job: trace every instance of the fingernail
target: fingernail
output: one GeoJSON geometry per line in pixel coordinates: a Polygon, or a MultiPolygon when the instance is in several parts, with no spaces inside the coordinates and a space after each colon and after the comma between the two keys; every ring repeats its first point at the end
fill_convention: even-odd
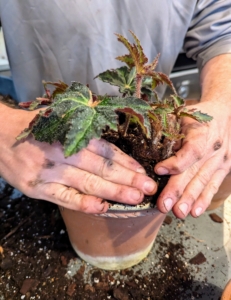
{"type": "Polygon", "coordinates": [[[156,173],[160,175],[164,175],[169,174],[169,173],[168,169],[167,169],[163,167],[159,167],[156,172],[156,173]]]}
{"type": "Polygon", "coordinates": [[[144,174],[146,174],[146,172],[144,168],[140,167],[138,168],[137,168],[136,172],[144,174]]]}
{"type": "Polygon", "coordinates": [[[144,191],[148,193],[151,193],[155,191],[156,189],[156,184],[152,181],[148,180],[150,181],[146,181],[144,184],[144,191]]]}
{"type": "Polygon", "coordinates": [[[172,207],[173,203],[173,200],[170,198],[168,198],[164,200],[164,205],[167,211],[170,211],[172,207]]]}
{"type": "Polygon", "coordinates": [[[201,215],[202,211],[202,207],[198,207],[195,209],[195,213],[197,217],[201,215]]]}
{"type": "Polygon", "coordinates": [[[188,209],[188,204],[184,203],[183,203],[179,205],[179,208],[184,215],[185,217],[187,215],[188,209]]]}
{"type": "Polygon", "coordinates": [[[138,190],[133,190],[131,193],[131,198],[132,200],[137,202],[137,201],[141,199],[141,192],[138,190]]]}

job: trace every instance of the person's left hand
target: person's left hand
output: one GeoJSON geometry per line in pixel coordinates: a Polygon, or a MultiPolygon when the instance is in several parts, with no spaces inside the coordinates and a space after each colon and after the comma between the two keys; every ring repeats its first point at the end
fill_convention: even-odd
{"type": "Polygon", "coordinates": [[[175,215],[180,218],[185,218],[190,212],[193,217],[201,215],[209,205],[214,195],[218,190],[223,180],[230,171],[231,165],[231,103],[215,101],[205,101],[192,106],[214,117],[213,120],[207,123],[202,124],[190,118],[185,118],[182,123],[182,131],[185,136],[181,148],[175,155],[164,161],[157,164],[155,168],[156,173],[161,175],[166,174],[172,174],[167,185],[159,196],[157,204],[160,211],[166,213],[172,209],[175,215]]]}

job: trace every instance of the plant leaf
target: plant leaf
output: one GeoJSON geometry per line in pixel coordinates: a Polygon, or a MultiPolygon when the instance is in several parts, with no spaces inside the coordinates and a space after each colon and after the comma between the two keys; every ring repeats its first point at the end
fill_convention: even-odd
{"type": "Polygon", "coordinates": [[[61,93],[65,92],[68,87],[68,85],[62,81],[60,80],[57,82],[43,81],[43,84],[46,92],[48,92],[47,94],[49,97],[50,98],[55,98],[56,95],[61,93]],[[47,89],[47,85],[51,85],[56,87],[55,88],[51,95],[50,95],[49,91],[47,89]]]}
{"type": "Polygon", "coordinates": [[[119,68],[105,71],[101,73],[97,76],[94,78],[98,78],[103,81],[115,86],[118,86],[119,88],[120,93],[130,96],[134,94],[135,90],[135,83],[134,79],[135,79],[136,72],[135,68],[130,69],[126,66],[124,66],[119,68]]]}
{"type": "Polygon", "coordinates": [[[177,95],[171,95],[171,97],[173,100],[175,105],[173,106],[178,107],[180,107],[185,105],[185,103],[184,99],[180,97],[177,95]]]}
{"type": "Polygon", "coordinates": [[[35,121],[17,138],[19,139],[25,137],[31,132],[38,141],[52,143],[59,141],[64,147],[64,153],[66,157],[77,152],[82,148],[87,146],[91,138],[100,138],[103,129],[108,126],[112,129],[117,130],[117,112],[118,110],[133,114],[140,122],[148,135],[150,135],[150,126],[147,120],[148,112],[150,110],[150,106],[143,100],[133,97],[122,98],[118,97],[108,97],[106,96],[94,105],[91,92],[88,87],[74,81],[71,86],[63,93],[56,96],[55,100],[46,110],[42,111],[37,115],[35,121]]]}
{"type": "Polygon", "coordinates": [[[131,55],[127,54],[125,55],[116,57],[116,59],[127,64],[129,68],[133,68],[135,66],[134,61],[131,55]]]}
{"type": "Polygon", "coordinates": [[[129,53],[128,55],[121,56],[117,57],[117,59],[124,62],[128,64],[129,67],[131,67],[135,66],[138,74],[141,74],[144,67],[144,64],[148,62],[148,60],[146,56],[143,51],[143,49],[138,38],[137,37],[131,30],[130,32],[135,40],[135,44],[131,44],[125,37],[120,34],[115,34],[117,37],[118,41],[119,41],[124,44],[124,46],[128,49],[129,53]]]}
{"type": "Polygon", "coordinates": [[[136,47],[138,54],[139,60],[139,64],[142,66],[149,61],[148,60],[148,59],[144,53],[143,49],[140,42],[138,38],[134,33],[133,31],[129,30],[129,31],[132,35],[135,41],[136,47]]]}
{"type": "Polygon", "coordinates": [[[210,122],[213,118],[213,117],[205,113],[203,113],[200,111],[195,111],[191,113],[189,112],[191,111],[184,110],[179,113],[180,118],[181,117],[188,117],[192,118],[201,123],[203,123],[210,122]]]}
{"type": "MultiPolygon", "coordinates": [[[[94,78],[97,78],[112,85],[120,87],[119,88],[119,92],[126,96],[132,96],[135,92],[136,87],[135,84],[136,68],[134,66],[131,70],[126,66],[124,66],[119,68],[115,69],[108,70],[99,74],[94,78]]],[[[150,98],[152,94],[152,81],[151,77],[144,77],[142,81],[141,89],[141,93],[148,96],[150,98]]]]}

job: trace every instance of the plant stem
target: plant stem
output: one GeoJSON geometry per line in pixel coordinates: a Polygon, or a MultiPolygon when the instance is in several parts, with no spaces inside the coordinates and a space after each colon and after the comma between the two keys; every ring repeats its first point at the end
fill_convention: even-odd
{"type": "Polygon", "coordinates": [[[136,92],[135,94],[137,98],[141,98],[141,88],[142,80],[143,76],[138,74],[136,76],[136,92]]]}
{"type": "Polygon", "coordinates": [[[177,141],[171,140],[170,142],[169,140],[166,146],[166,152],[163,158],[164,159],[168,158],[172,155],[172,151],[173,147],[176,142],[177,141]]]}
{"type": "Polygon", "coordinates": [[[123,136],[126,136],[127,135],[127,131],[129,126],[131,115],[130,114],[126,114],[124,127],[123,136]]]}
{"type": "Polygon", "coordinates": [[[162,136],[162,132],[160,129],[160,132],[159,130],[153,138],[153,143],[152,141],[153,145],[158,145],[158,143],[159,143],[162,136]]]}

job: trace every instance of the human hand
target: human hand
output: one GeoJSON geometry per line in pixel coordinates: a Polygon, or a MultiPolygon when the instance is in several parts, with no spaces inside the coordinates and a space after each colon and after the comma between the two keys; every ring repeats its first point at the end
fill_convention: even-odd
{"type": "Polygon", "coordinates": [[[31,136],[24,141],[17,142],[15,139],[29,123],[37,113],[13,109],[1,105],[0,110],[2,117],[4,113],[4,122],[1,122],[0,135],[0,175],[10,184],[18,189],[26,195],[33,198],[43,199],[71,209],[83,211],[89,213],[102,213],[108,210],[109,204],[102,199],[108,199],[127,204],[136,205],[142,201],[144,194],[150,195],[156,193],[156,184],[152,179],[145,175],[145,171],[140,164],[113,145],[103,140],[92,139],[88,146],[76,154],[66,158],[64,157],[61,144],[57,143],[51,145],[35,141],[31,136]]]}
{"type": "Polygon", "coordinates": [[[185,218],[190,212],[193,217],[201,215],[209,205],[214,195],[218,190],[223,180],[230,171],[231,163],[231,105],[224,102],[215,102],[205,101],[192,106],[214,117],[211,122],[202,124],[189,118],[183,119],[182,126],[182,131],[185,135],[185,139],[183,140],[181,149],[177,151],[176,155],[164,161],[157,164],[155,168],[156,173],[160,174],[172,174],[167,185],[160,195],[158,199],[157,205],[160,210],[165,213],[172,209],[175,215],[180,218],[185,218]]]}

